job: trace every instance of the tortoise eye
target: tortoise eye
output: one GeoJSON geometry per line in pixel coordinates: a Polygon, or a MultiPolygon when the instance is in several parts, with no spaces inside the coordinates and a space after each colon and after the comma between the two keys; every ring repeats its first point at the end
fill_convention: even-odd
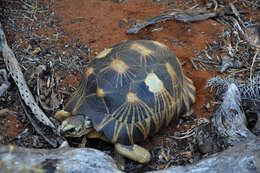
{"type": "Polygon", "coordinates": [[[63,130],[61,128],[60,133],[62,135],[72,134],[75,133],[76,129],[74,128],[69,128],[71,129],[63,130]]]}
{"type": "Polygon", "coordinates": [[[74,129],[76,128],[72,128],[70,129],[66,132],[71,133],[77,131],[74,129]]]}

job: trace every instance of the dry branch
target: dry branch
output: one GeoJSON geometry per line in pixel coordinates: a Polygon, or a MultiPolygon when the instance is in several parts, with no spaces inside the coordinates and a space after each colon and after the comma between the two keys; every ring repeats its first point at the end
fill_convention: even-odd
{"type": "Polygon", "coordinates": [[[17,85],[22,98],[27,106],[30,107],[31,110],[37,119],[44,124],[48,126],[53,128],[55,127],[42,110],[40,109],[35,100],[26,83],[19,65],[18,61],[17,61],[13,52],[8,45],[6,39],[1,22],[0,24],[0,50],[4,59],[7,69],[11,75],[17,85]]]}

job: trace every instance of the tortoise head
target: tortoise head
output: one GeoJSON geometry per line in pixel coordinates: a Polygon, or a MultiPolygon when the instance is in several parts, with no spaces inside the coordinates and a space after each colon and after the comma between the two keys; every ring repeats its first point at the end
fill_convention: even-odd
{"type": "Polygon", "coordinates": [[[87,134],[93,129],[91,121],[85,116],[81,115],[76,115],[74,116],[66,118],[68,119],[63,120],[61,125],[60,126],[58,130],[62,136],[73,137],[80,137],[87,134]]]}

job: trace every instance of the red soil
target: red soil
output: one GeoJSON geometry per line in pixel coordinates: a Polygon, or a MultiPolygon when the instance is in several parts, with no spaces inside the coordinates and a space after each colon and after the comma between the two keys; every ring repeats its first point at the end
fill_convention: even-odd
{"type": "MultiPolygon", "coordinates": [[[[133,22],[138,21],[143,21],[160,14],[169,10],[166,3],[157,3],[150,0],[143,1],[137,0],[128,0],[123,3],[117,3],[107,0],[108,1],[98,0],[88,0],[90,1],[80,0],[75,1],[69,0],[64,0],[60,1],[55,1],[53,8],[55,13],[58,17],[62,25],[62,28],[68,32],[70,38],[77,38],[83,41],[88,41],[88,46],[90,46],[92,51],[90,59],[94,57],[94,54],[123,40],[146,39],[156,40],[165,44],[171,48],[182,62],[186,62],[183,67],[184,73],[194,81],[197,91],[195,109],[195,113],[197,117],[207,117],[212,116],[204,110],[204,105],[208,103],[211,97],[209,94],[209,90],[205,88],[206,81],[214,75],[206,71],[199,70],[195,70],[189,60],[192,57],[196,57],[195,51],[204,49],[207,43],[211,43],[215,39],[217,39],[217,33],[221,32],[223,26],[213,20],[208,20],[201,22],[188,24],[177,22],[174,19],[159,23],[157,27],[163,27],[163,30],[155,32],[151,32],[152,27],[148,27],[148,29],[143,29],[138,35],[127,35],[126,31],[133,22]],[[180,41],[183,46],[174,46],[173,41],[180,41]]],[[[66,82],[70,82],[68,79],[66,82]]]]}

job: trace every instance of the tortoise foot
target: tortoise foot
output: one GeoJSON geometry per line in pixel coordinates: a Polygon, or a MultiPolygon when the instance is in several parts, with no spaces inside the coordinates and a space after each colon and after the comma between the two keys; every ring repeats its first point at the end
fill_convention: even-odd
{"type": "Polygon", "coordinates": [[[151,159],[151,155],[149,151],[144,148],[140,146],[135,144],[131,145],[129,145],[115,144],[115,150],[120,154],[124,156],[129,159],[136,161],[140,163],[146,163],[150,161],[151,159]]]}

